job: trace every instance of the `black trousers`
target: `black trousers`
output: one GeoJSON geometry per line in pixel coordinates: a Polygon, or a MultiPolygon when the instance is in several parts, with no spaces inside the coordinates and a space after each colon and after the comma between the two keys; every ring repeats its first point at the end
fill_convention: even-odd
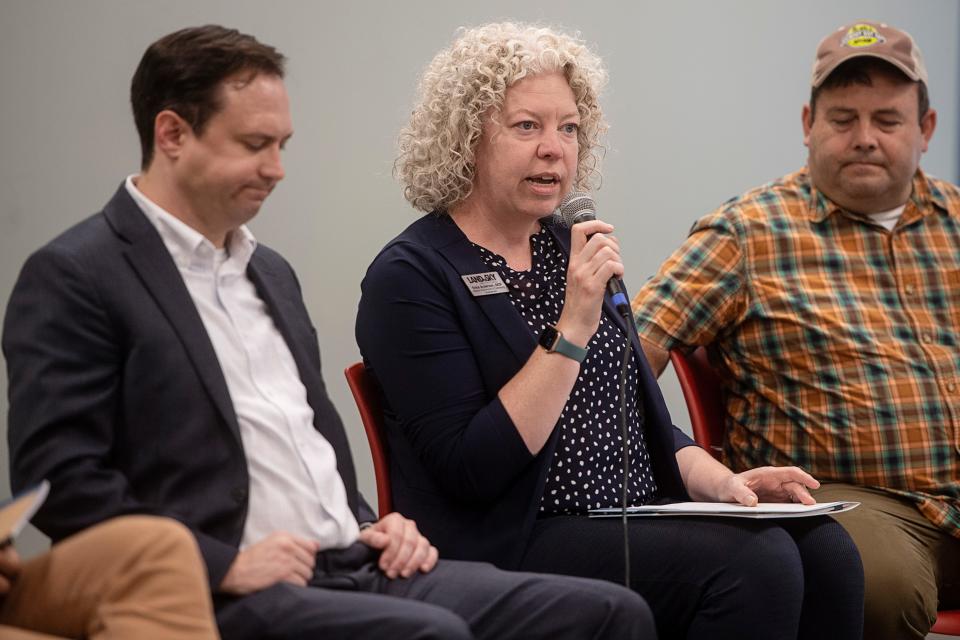
{"type": "MultiPolygon", "coordinates": [[[[863,607],[863,569],[857,549],[843,528],[834,519],[825,516],[774,521],[724,518],[631,518],[629,525],[632,588],[644,597],[653,611],[660,639],[731,639],[744,640],[815,639],[860,640],[862,633],[863,607]]],[[[521,567],[525,570],[595,577],[623,584],[623,528],[619,519],[592,519],[574,516],[538,519],[521,567]]]]}
{"type": "Polygon", "coordinates": [[[441,561],[432,572],[389,581],[376,567],[377,553],[360,543],[346,549],[319,553],[314,578],[309,588],[282,583],[243,598],[217,599],[217,620],[223,640],[270,639],[454,639],[620,639],[653,640],[656,636],[653,618],[643,599],[631,591],[608,582],[571,577],[503,571],[484,563],[441,561]]]}

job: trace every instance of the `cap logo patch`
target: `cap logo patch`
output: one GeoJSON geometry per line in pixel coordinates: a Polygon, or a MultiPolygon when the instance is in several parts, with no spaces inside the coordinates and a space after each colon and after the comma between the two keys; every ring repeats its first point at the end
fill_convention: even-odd
{"type": "Polygon", "coordinates": [[[867,24],[856,24],[849,28],[842,41],[842,45],[857,48],[868,47],[885,42],[886,40],[877,30],[873,25],[867,24]]]}

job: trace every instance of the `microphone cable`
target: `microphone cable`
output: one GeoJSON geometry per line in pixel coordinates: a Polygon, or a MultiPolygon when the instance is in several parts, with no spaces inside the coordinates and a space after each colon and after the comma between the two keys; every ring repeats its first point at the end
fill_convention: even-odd
{"type": "Polygon", "coordinates": [[[638,332],[631,312],[622,312],[621,314],[626,326],[624,349],[624,355],[621,367],[619,384],[620,396],[620,416],[622,440],[622,469],[623,473],[621,515],[623,538],[624,570],[624,584],[627,588],[631,588],[631,572],[628,510],[630,458],[629,453],[629,432],[627,420],[627,379],[630,357],[632,352],[631,337],[631,328],[634,333],[638,332]]]}
{"type": "MultiPolygon", "coordinates": [[[[630,547],[628,517],[630,456],[629,455],[629,431],[627,421],[627,412],[626,383],[632,346],[631,339],[635,334],[639,342],[639,337],[625,289],[619,279],[613,278],[607,283],[607,290],[616,309],[625,322],[625,346],[619,381],[620,403],[620,414],[622,446],[622,468],[623,474],[621,504],[621,521],[623,533],[624,573],[624,585],[631,589],[631,578],[630,547]]],[[[596,219],[596,206],[591,196],[586,192],[574,191],[565,196],[558,208],[556,217],[563,226],[570,228],[577,223],[596,219]]]]}

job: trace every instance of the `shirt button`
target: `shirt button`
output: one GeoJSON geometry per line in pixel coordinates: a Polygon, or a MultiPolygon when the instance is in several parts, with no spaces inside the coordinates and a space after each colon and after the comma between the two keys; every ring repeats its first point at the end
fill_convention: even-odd
{"type": "Polygon", "coordinates": [[[231,492],[231,496],[237,504],[241,504],[244,502],[247,496],[247,489],[243,487],[235,487],[231,492]]]}
{"type": "Polygon", "coordinates": [[[912,296],[914,293],[915,289],[913,285],[914,284],[906,284],[904,288],[905,292],[908,296],[912,296]]]}
{"type": "Polygon", "coordinates": [[[949,382],[947,385],[947,390],[952,393],[956,391],[957,389],[957,384],[954,382],[949,382]]]}
{"type": "Polygon", "coordinates": [[[932,337],[931,333],[927,332],[924,332],[921,337],[922,341],[923,342],[927,344],[931,343],[932,341],[932,337]]]}

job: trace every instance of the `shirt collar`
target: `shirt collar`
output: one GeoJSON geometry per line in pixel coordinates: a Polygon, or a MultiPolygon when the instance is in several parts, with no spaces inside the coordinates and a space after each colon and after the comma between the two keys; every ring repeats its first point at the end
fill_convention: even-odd
{"type": "Polygon", "coordinates": [[[950,210],[947,197],[937,186],[935,181],[929,179],[919,168],[917,174],[914,179],[914,197],[919,207],[928,203],[950,215],[950,210]]]}
{"type": "Polygon", "coordinates": [[[223,259],[222,254],[206,237],[152,201],[139,190],[134,182],[137,173],[126,177],[125,188],[147,218],[156,229],[179,269],[208,270],[216,270],[220,265],[220,273],[241,273],[245,271],[257,245],[257,241],[246,225],[241,225],[235,232],[231,232],[227,238],[226,248],[227,258],[223,259]]]}
{"type": "MultiPolygon", "coordinates": [[[[926,176],[919,167],[914,177],[911,195],[906,204],[911,204],[915,206],[906,208],[900,224],[907,224],[930,214],[937,209],[949,214],[946,197],[926,176]]],[[[805,168],[803,172],[810,189],[808,214],[811,221],[817,223],[824,221],[833,214],[845,211],[815,187],[809,177],[809,170],[805,168]]]]}

